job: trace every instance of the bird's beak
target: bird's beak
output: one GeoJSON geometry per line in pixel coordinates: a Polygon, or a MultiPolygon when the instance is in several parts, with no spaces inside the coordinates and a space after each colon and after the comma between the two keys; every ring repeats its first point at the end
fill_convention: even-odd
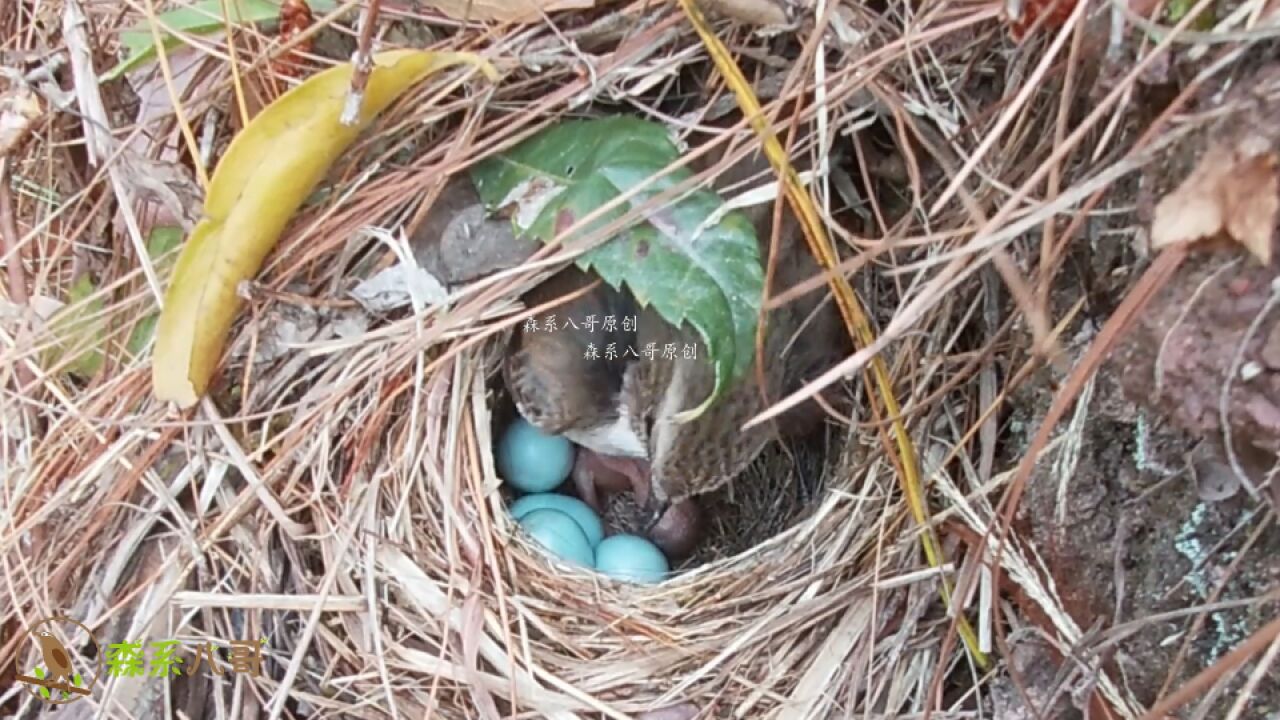
{"type": "Polygon", "coordinates": [[[644,527],[644,533],[646,536],[651,534],[656,526],[672,504],[669,499],[657,499],[653,493],[650,493],[644,508],[646,515],[646,519],[644,527]]]}

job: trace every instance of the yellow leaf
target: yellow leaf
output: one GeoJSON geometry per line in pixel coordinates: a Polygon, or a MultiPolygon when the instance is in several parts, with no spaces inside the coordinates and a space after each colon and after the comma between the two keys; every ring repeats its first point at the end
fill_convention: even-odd
{"type": "Polygon", "coordinates": [[[353,68],[347,63],[315,75],[268,106],[233,140],[211,179],[202,218],[192,232],[178,260],[159,321],[153,359],[153,391],[158,400],[173,401],[183,408],[193,406],[206,391],[240,303],[236,286],[255,275],[299,206],[327,173],[333,162],[372,120],[410,86],[437,70],[464,63],[475,65],[492,80],[497,74],[485,60],[468,53],[437,53],[414,50],[397,50],[374,55],[359,119],[352,127],[339,123],[353,68]]]}
{"type": "Polygon", "coordinates": [[[1250,136],[1232,146],[1216,145],[1207,151],[1197,166],[1178,188],[1166,195],[1157,206],[1153,217],[1151,243],[1153,249],[1190,242],[1224,233],[1242,245],[1265,265],[1269,265],[1272,251],[1272,236],[1280,205],[1280,180],[1277,176],[1277,156],[1263,139],[1250,136]]]}

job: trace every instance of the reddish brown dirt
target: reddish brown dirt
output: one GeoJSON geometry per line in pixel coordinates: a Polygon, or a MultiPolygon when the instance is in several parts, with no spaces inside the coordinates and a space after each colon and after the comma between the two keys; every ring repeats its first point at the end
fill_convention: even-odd
{"type": "MultiPolygon", "coordinates": [[[[1014,642],[1013,665],[1021,667],[1043,717],[1080,717],[1079,704],[1089,688],[1080,667],[1101,661],[1138,701],[1150,704],[1217,660],[1280,612],[1280,532],[1273,509],[1280,501],[1280,483],[1267,479],[1280,451],[1280,299],[1277,267],[1266,268],[1236,244],[1198,247],[1126,332],[1118,348],[1098,372],[1086,400],[1073,411],[1082,422],[1072,431],[1070,412],[1057,431],[1072,434],[1059,450],[1040,460],[1020,509],[1019,526],[1041,555],[1068,610],[1088,635],[1065,664],[1032,635],[1014,642]],[[1252,494],[1238,483],[1226,445],[1229,436],[1236,463],[1258,492],[1252,494]],[[1230,604],[1210,611],[1200,609],[1213,602],[1230,604]]],[[[1210,145],[1250,131],[1268,138],[1280,151],[1280,102],[1262,96],[1258,88],[1280,88],[1274,69],[1264,69],[1251,79],[1238,80],[1234,93],[1207,93],[1197,108],[1205,111],[1235,100],[1240,109],[1169,150],[1165,159],[1148,170],[1138,191],[1139,226],[1150,227],[1150,207],[1183,179],[1210,145]]],[[[1083,293],[1090,299],[1067,358],[1076,361],[1144,266],[1131,246],[1098,237],[1072,258],[1053,297],[1059,318],[1083,293]]],[[[1015,394],[1009,425],[1008,463],[1018,460],[1065,376],[1046,370],[1015,394]]],[[[1252,662],[1177,714],[1178,718],[1223,718],[1252,667],[1252,662]]],[[[1261,682],[1242,718],[1280,717],[1280,673],[1273,671],[1261,682]]],[[[994,685],[992,698],[1008,717],[1033,717],[1003,679],[994,685]]]]}

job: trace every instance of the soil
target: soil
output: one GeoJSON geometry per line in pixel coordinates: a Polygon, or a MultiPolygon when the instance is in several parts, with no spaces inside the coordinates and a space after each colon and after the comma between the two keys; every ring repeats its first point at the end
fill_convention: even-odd
{"type": "MultiPolygon", "coordinates": [[[[1072,435],[1038,463],[1020,508],[1019,529],[1032,540],[1070,613],[1087,635],[1069,664],[1033,637],[1016,645],[1012,664],[1024,670],[1022,682],[1045,717],[1077,717],[1087,674],[1079,670],[1099,657],[1139,703],[1150,704],[1212,664],[1280,613],[1280,533],[1273,508],[1280,499],[1280,481],[1270,480],[1280,445],[1280,312],[1272,312],[1278,270],[1263,266],[1239,245],[1218,243],[1197,247],[1137,318],[1057,430],[1072,435]]],[[[1097,238],[1071,259],[1075,272],[1059,279],[1054,310],[1058,318],[1085,293],[1089,298],[1065,367],[1077,361],[1144,267],[1139,248],[1109,243],[1106,253],[1091,250],[1105,245],[1097,238]]],[[[1262,99],[1190,137],[1144,177],[1145,207],[1177,184],[1211,147],[1251,133],[1265,137],[1276,152],[1276,106],[1262,99]]],[[[1026,447],[1065,376],[1047,368],[1012,396],[1004,465],[1011,468],[1026,447]]],[[[1177,713],[1179,718],[1225,718],[1254,664],[1249,663],[1177,713]]],[[[1260,681],[1242,718],[1273,718],[1280,714],[1280,674],[1272,672],[1260,681]]],[[[1035,717],[1006,682],[998,682],[992,699],[1012,717],[1035,717]]],[[[1240,85],[1247,94],[1274,81],[1275,73],[1265,70],[1240,85]]]]}
{"type": "MultiPolygon", "coordinates": [[[[1207,603],[1255,600],[1280,584],[1280,531],[1261,505],[1244,492],[1216,502],[1203,499],[1192,466],[1197,439],[1121,396],[1119,382],[1130,373],[1121,362],[1112,362],[1098,374],[1070,474],[1061,472],[1067,449],[1043,459],[1031,479],[1018,516],[1019,528],[1033,541],[1078,627],[1091,631],[1093,644],[1124,636],[1102,656],[1140,703],[1148,704],[1214,662],[1275,616],[1280,604],[1275,600],[1215,611],[1201,617],[1194,609],[1207,603]],[[1161,613],[1192,611],[1158,620],[1161,613]],[[1174,668],[1182,652],[1187,656],[1174,668]]],[[[1052,398],[1047,382],[1025,390],[1011,425],[1024,430],[1023,448],[1052,398]]],[[[1248,717],[1264,718],[1280,710],[1280,682],[1272,675],[1258,687],[1248,717]]],[[[1223,717],[1245,675],[1241,673],[1211,703],[1207,717],[1223,717]]],[[[1077,714],[1060,705],[1051,717],[1071,717],[1077,714]]]]}

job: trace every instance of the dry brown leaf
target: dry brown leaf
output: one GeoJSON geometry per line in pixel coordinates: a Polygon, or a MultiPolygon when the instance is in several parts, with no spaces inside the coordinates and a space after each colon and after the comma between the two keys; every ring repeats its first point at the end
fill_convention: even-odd
{"type": "Polygon", "coordinates": [[[434,8],[454,20],[513,22],[520,23],[538,22],[546,13],[558,11],[588,9],[594,7],[596,0],[427,0],[426,5],[434,8]]]}
{"type": "Polygon", "coordinates": [[[702,0],[701,5],[712,12],[717,13],[734,20],[754,25],[771,26],[785,25],[792,21],[785,0],[702,0]]]}
{"type": "Polygon", "coordinates": [[[7,155],[26,137],[31,127],[43,112],[40,101],[19,73],[0,67],[0,157],[7,155]]]}
{"type": "Polygon", "coordinates": [[[1266,265],[1270,263],[1273,230],[1280,205],[1280,180],[1276,173],[1277,155],[1269,152],[1263,155],[1253,157],[1238,165],[1223,189],[1228,210],[1226,229],[1229,234],[1240,242],[1266,265]]]}
{"type": "Polygon", "coordinates": [[[1251,137],[1238,142],[1234,148],[1219,144],[1210,148],[1197,166],[1178,188],[1164,197],[1155,209],[1152,227],[1152,248],[1156,249],[1215,236],[1223,232],[1242,245],[1265,265],[1270,265],[1273,231],[1280,206],[1280,178],[1276,177],[1277,156],[1258,138],[1251,137]]]}

